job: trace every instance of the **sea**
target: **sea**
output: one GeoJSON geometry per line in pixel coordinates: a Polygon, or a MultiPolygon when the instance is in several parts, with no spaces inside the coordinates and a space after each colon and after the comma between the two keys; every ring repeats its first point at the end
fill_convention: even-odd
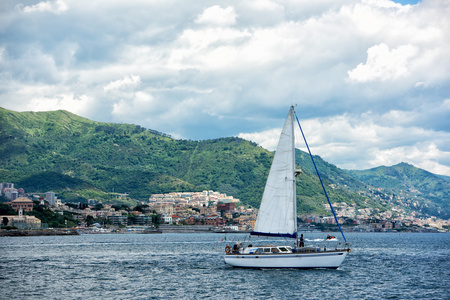
{"type": "MultiPolygon", "coordinates": [[[[75,236],[0,237],[0,299],[7,299],[450,299],[450,233],[347,233],[346,237],[351,246],[352,250],[338,270],[321,269],[302,270],[292,269],[236,269],[225,264],[223,259],[225,246],[248,238],[245,234],[196,233],[191,234],[90,234],[75,236]]],[[[334,247],[332,242],[324,242],[327,233],[305,233],[306,245],[334,247]]],[[[252,237],[252,243],[274,242],[252,237]]],[[[333,243],[343,242],[342,236],[337,236],[339,241],[333,243]]]]}

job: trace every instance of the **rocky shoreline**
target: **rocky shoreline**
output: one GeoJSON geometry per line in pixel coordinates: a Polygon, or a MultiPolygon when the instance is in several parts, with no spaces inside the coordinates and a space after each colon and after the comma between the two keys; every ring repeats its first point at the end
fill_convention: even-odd
{"type": "Polygon", "coordinates": [[[46,229],[44,230],[0,230],[0,237],[5,237],[26,236],[58,236],[75,235],[79,235],[78,231],[72,230],[50,229],[46,229]]]}

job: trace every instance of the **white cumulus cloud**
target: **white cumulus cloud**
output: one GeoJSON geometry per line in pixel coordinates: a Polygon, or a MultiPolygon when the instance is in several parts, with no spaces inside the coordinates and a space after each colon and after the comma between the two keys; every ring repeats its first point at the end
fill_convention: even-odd
{"type": "Polygon", "coordinates": [[[46,97],[32,97],[30,101],[26,106],[26,110],[35,111],[45,111],[62,110],[66,110],[79,115],[86,115],[94,99],[86,95],[75,96],[73,93],[69,93],[67,94],[59,94],[46,97]]]}
{"type": "Polygon", "coordinates": [[[40,2],[37,4],[29,6],[20,6],[20,7],[24,13],[41,12],[51,12],[56,14],[60,14],[63,13],[68,10],[68,6],[65,2],[61,0],[56,0],[58,1],[46,1],[40,2]]]}
{"type": "Polygon", "coordinates": [[[226,26],[235,24],[237,16],[234,8],[230,6],[223,8],[218,5],[214,5],[204,10],[196,19],[196,23],[201,24],[208,24],[213,25],[226,26]]]}
{"type": "Polygon", "coordinates": [[[417,55],[417,49],[411,45],[400,46],[394,49],[390,50],[386,44],[383,43],[372,47],[367,50],[367,60],[365,64],[360,64],[354,69],[348,72],[350,79],[359,82],[365,82],[375,80],[382,80],[380,81],[392,80],[409,75],[411,67],[411,59],[417,55]]]}
{"type": "Polygon", "coordinates": [[[104,89],[105,91],[116,90],[120,90],[137,87],[141,82],[140,77],[141,76],[137,76],[131,75],[130,76],[126,76],[122,79],[121,79],[111,82],[105,86],[104,85],[104,89]]]}

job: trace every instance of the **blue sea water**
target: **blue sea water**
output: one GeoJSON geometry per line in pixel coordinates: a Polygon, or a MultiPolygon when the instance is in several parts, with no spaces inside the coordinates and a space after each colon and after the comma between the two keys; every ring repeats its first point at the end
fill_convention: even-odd
{"type": "MultiPolygon", "coordinates": [[[[0,237],[0,299],[205,299],[430,299],[450,299],[450,234],[392,233],[349,233],[345,235],[353,250],[338,270],[291,270],[287,269],[271,270],[235,269],[224,264],[223,258],[225,245],[245,236],[226,234],[227,241],[222,241],[224,234],[207,233],[203,234],[108,234],[69,236],[31,237],[0,237]]],[[[307,244],[316,245],[315,239],[325,238],[326,233],[306,233],[307,244]]]]}

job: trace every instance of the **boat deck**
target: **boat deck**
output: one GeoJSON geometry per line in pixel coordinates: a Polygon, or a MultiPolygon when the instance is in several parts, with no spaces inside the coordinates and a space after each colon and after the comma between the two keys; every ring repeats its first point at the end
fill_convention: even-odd
{"type": "Polygon", "coordinates": [[[295,254],[318,253],[351,252],[351,248],[340,248],[330,249],[315,247],[309,247],[293,248],[289,246],[281,246],[266,245],[262,246],[258,246],[254,247],[250,246],[249,247],[233,249],[226,253],[226,255],[272,255],[276,254],[280,255],[295,254]]]}

